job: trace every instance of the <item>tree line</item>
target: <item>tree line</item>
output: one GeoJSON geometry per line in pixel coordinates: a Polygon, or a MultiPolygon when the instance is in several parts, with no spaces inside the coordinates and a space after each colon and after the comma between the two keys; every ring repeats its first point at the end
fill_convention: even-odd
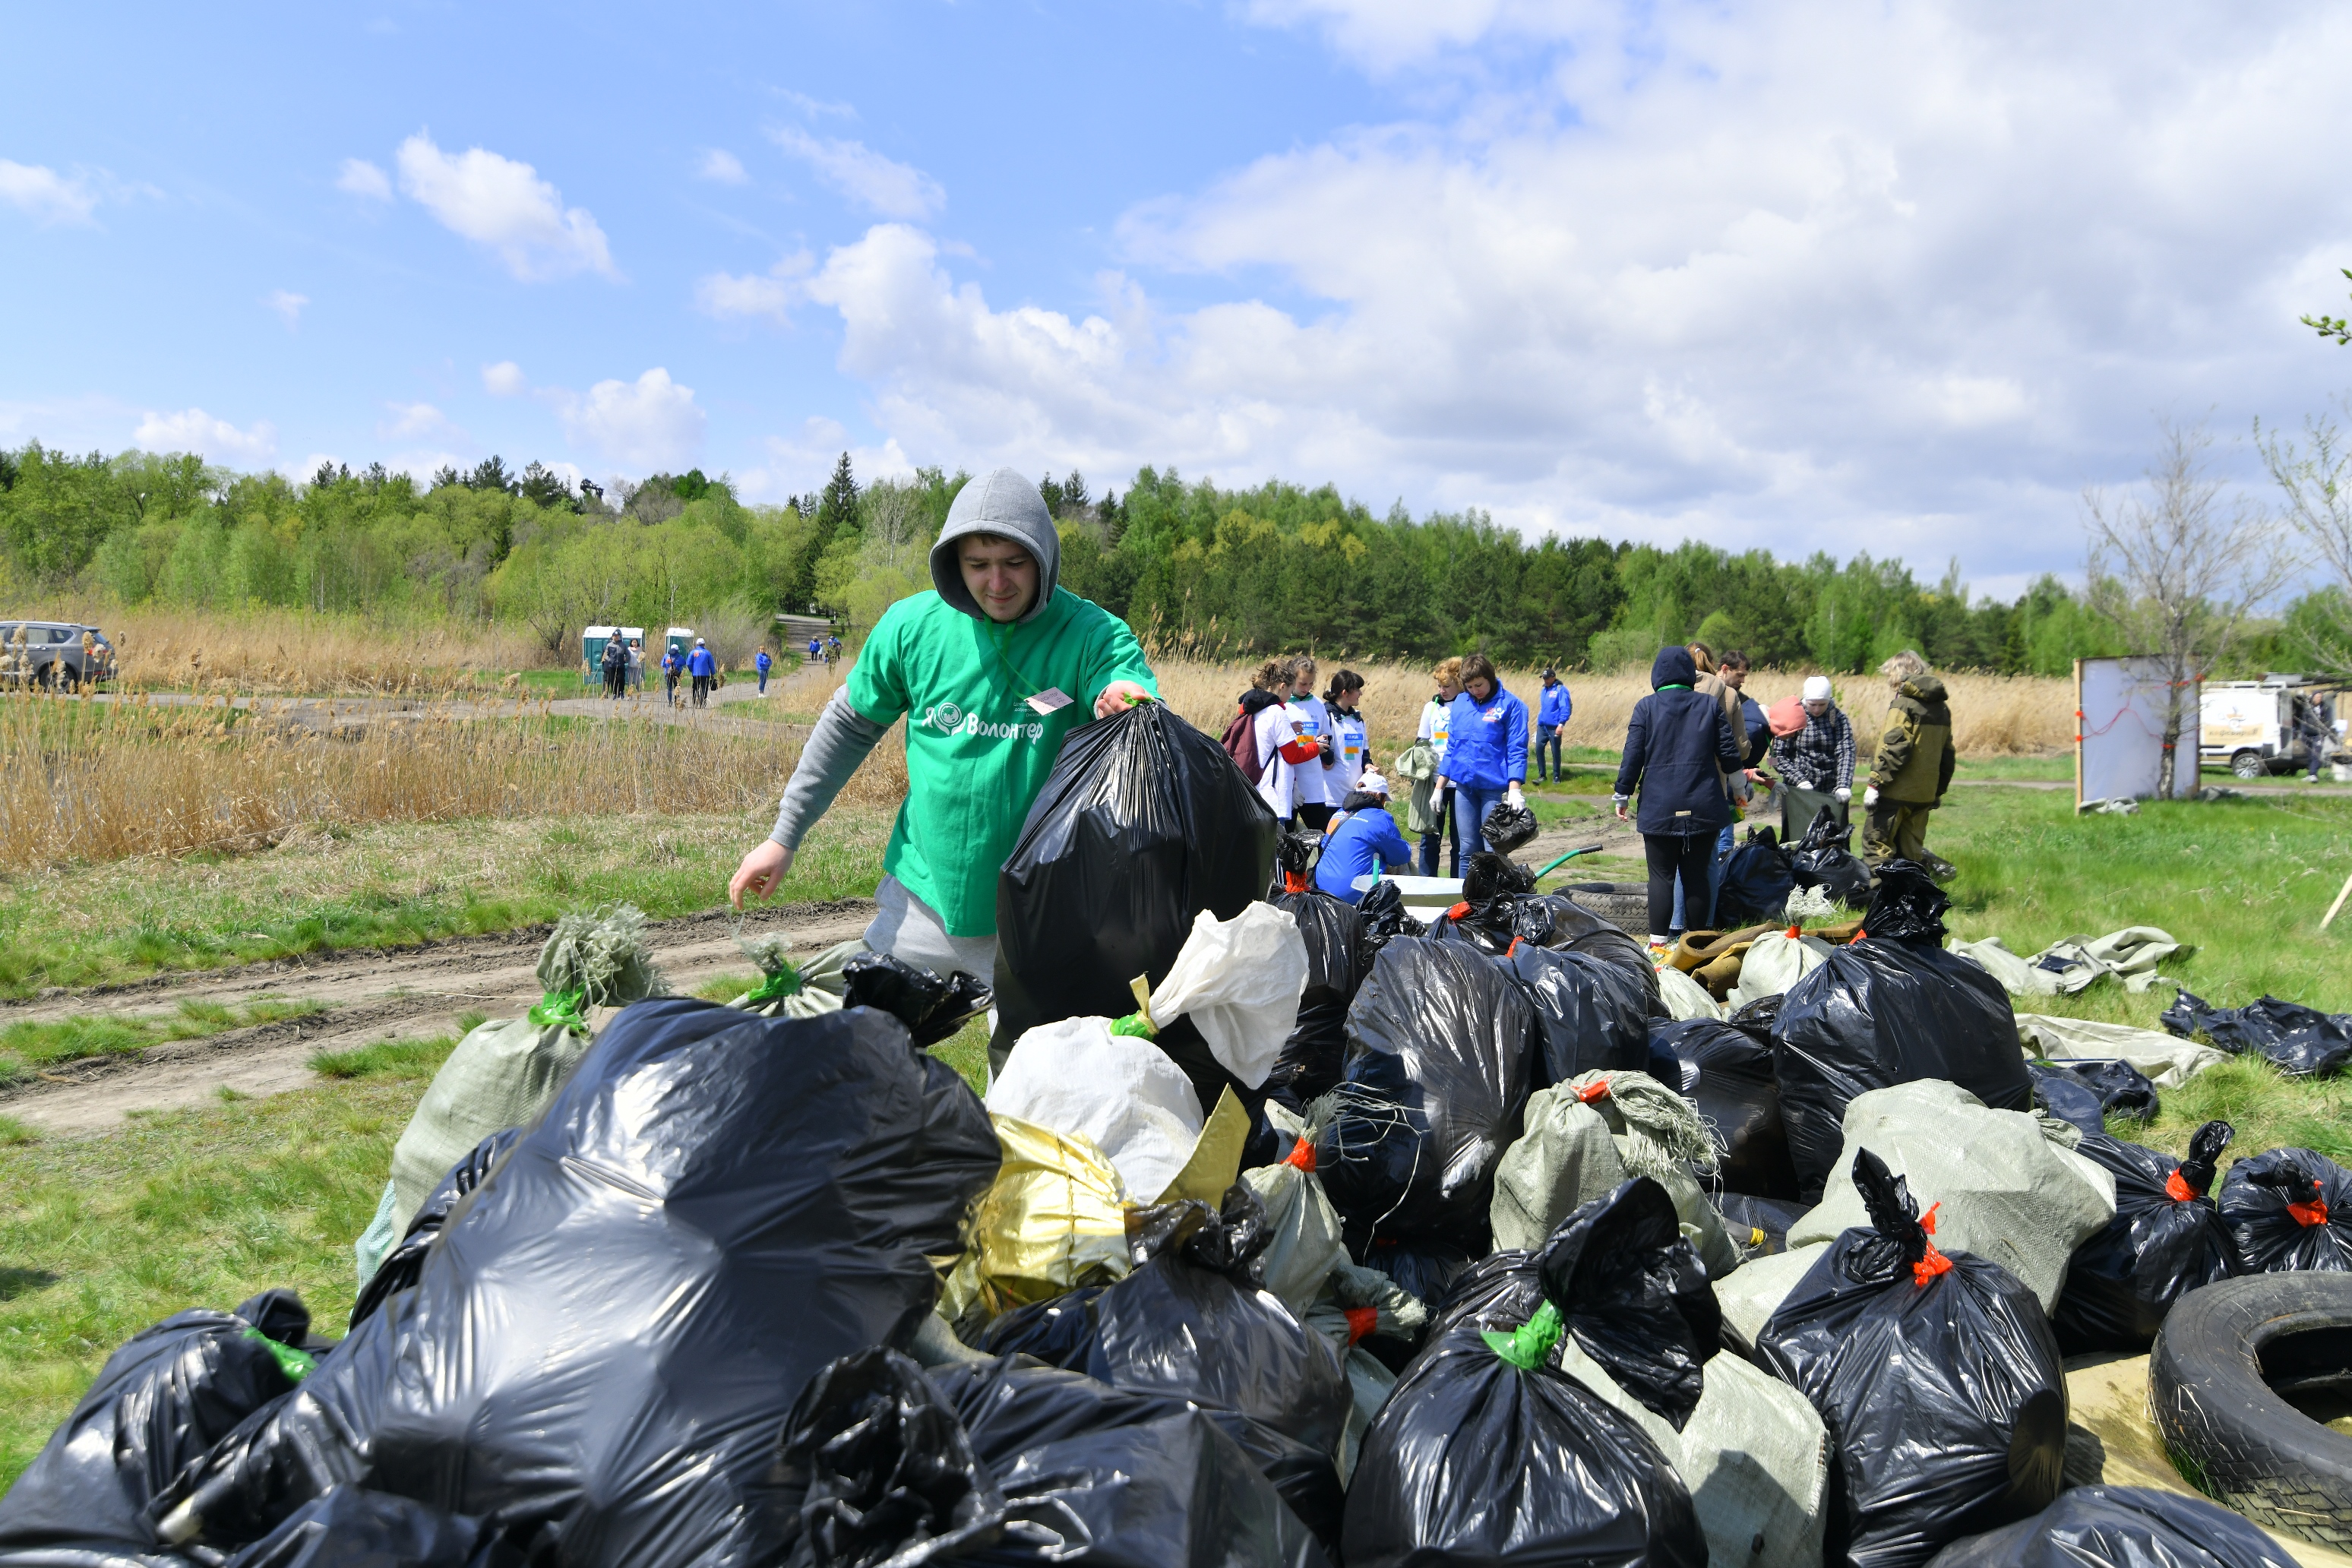
{"type": "MultiPolygon", "coordinates": [[[[822,489],[773,506],[743,503],[726,476],[658,474],[609,494],[533,463],[511,472],[499,457],[420,482],[404,472],[324,466],[304,484],[277,473],[236,474],[185,454],[68,455],[34,444],[0,455],[0,565],[18,592],[75,587],[121,602],[221,609],[260,604],[405,618],[494,617],[528,623],[552,654],[572,649],[583,624],[698,625],[722,615],[761,622],[779,609],[822,609],[863,630],[894,600],[929,586],[928,552],[966,475],[936,469],[860,484],[845,453],[822,489]]],[[[1587,538],[1527,541],[1480,511],[1377,514],[1329,486],[1227,489],[1145,467],[1125,493],[1095,494],[1079,473],[1041,481],[1063,541],[1062,584],[1122,616],[1150,646],[1222,658],[1300,648],[1358,658],[1435,657],[1478,648],[1509,663],[1615,668],[1695,637],[1766,664],[1858,671],[1908,646],[1944,668],[2057,675],[2077,657],[2122,651],[2115,620],[2053,575],[2011,602],[1970,594],[1955,564],[1928,583],[1901,561],[1816,554],[1799,562],[1689,542],[1672,549],[1587,538]]],[[[2311,594],[2239,644],[2243,666],[2291,667],[2313,628],[2336,627],[2333,597],[2311,594]]]]}

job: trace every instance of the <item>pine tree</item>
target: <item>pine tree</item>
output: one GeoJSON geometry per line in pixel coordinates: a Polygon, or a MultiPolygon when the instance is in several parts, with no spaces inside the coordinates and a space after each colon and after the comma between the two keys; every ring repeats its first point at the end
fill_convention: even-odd
{"type": "Polygon", "coordinates": [[[796,604],[807,605],[814,593],[816,565],[825,550],[843,530],[856,528],[859,490],[854,477],[849,455],[844,451],[818,501],[808,549],[795,574],[793,597],[796,604]]]}

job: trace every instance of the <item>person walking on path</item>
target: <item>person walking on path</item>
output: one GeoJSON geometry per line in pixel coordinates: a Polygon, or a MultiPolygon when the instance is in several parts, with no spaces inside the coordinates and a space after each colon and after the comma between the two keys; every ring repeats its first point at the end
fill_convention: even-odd
{"type": "Polygon", "coordinates": [[[2335,737],[2324,716],[2318,700],[2307,697],[2301,700],[2296,720],[2299,736],[2305,746],[2308,772],[2305,783],[2315,784],[2320,782],[2321,769],[2326,764],[2335,737]]]}
{"type": "Polygon", "coordinates": [[[895,721],[905,718],[908,790],[887,845],[866,946],[945,974],[958,970],[992,981],[995,964],[998,876],[1069,731],[1089,717],[1106,717],[1158,696],[1150,665],[1129,628],[1105,609],[1057,585],[1060,542],[1037,485],[1003,468],[960,489],[929,560],[934,589],[897,601],[877,622],[845,684],[827,700],[786,787],[772,834],[745,854],[728,888],[730,904],[773,894],[805,836],[895,721]]]}
{"type": "Polygon", "coordinates": [[[1727,778],[1742,767],[1745,752],[1719,700],[1695,689],[1698,671],[1687,648],[1666,647],[1653,661],[1653,692],[1638,700],[1632,713],[1613,794],[1614,813],[1622,820],[1633,820],[1643,837],[1648,870],[1647,900],[1651,945],[1660,950],[1680,934],[1672,919],[1677,888],[1695,920],[1712,918],[1709,868],[1717,832],[1731,820],[1727,778]],[[1638,816],[1630,816],[1626,805],[1638,791],[1638,816]]]}
{"type": "Polygon", "coordinates": [[[1843,826],[1850,824],[1851,786],[1856,763],[1856,750],[1852,723],[1833,701],[1832,684],[1826,676],[1807,677],[1801,689],[1802,726],[1792,732],[1776,735],[1769,747],[1769,759],[1778,775],[1782,808],[1781,834],[1784,843],[1801,839],[1824,805],[1832,810],[1834,819],[1843,826]]]}
{"type": "Polygon", "coordinates": [[[1328,802],[1345,802],[1368,767],[1368,726],[1360,710],[1364,678],[1343,668],[1333,676],[1323,700],[1330,724],[1330,758],[1325,768],[1325,797],[1328,802]]]}
{"type": "Polygon", "coordinates": [[[1461,690],[1462,658],[1450,658],[1440,662],[1432,671],[1436,692],[1424,705],[1416,737],[1430,746],[1437,769],[1431,776],[1431,797],[1427,816],[1436,826],[1423,833],[1420,840],[1420,864],[1423,876],[1437,877],[1441,842],[1450,831],[1453,835],[1452,853],[1446,876],[1461,876],[1461,839],[1453,826],[1452,793],[1443,771],[1450,736],[1452,703],[1461,690]]]}
{"type": "Polygon", "coordinates": [[[1378,771],[1367,770],[1360,776],[1358,788],[1345,799],[1342,817],[1325,838],[1314,874],[1317,889],[1351,905],[1359,903],[1370,886],[1358,887],[1359,879],[1376,876],[1381,869],[1397,870],[1412,864],[1412,851],[1402,837],[1389,809],[1389,786],[1378,771]]]}
{"type": "Polygon", "coordinates": [[[755,657],[755,666],[757,679],[757,695],[763,698],[772,662],[769,653],[763,645],[755,657]]]}
{"type": "Polygon", "coordinates": [[[683,666],[680,650],[673,645],[666,645],[661,666],[664,674],[666,701],[668,706],[675,708],[677,683],[683,666]]]}
{"type": "Polygon", "coordinates": [[[687,671],[692,681],[692,705],[697,708],[706,707],[717,671],[715,659],[703,638],[698,637],[687,659],[687,671]]]}
{"type": "Polygon", "coordinates": [[[1900,858],[1924,865],[1937,881],[1948,880],[1957,869],[1925,849],[1925,837],[1930,815],[1949,787],[1956,763],[1946,687],[1916,652],[1906,649],[1887,659],[1880,669],[1895,690],[1865,788],[1864,859],[1874,869],[1887,859],[1900,858]]]}
{"type": "Polygon", "coordinates": [[[606,695],[612,700],[618,700],[623,697],[626,677],[627,655],[625,642],[615,633],[607,637],[601,654],[601,671],[606,695]]]}
{"type": "Polygon", "coordinates": [[[644,668],[642,639],[633,639],[628,643],[627,658],[627,689],[632,693],[642,691],[644,684],[644,668]]]}
{"type": "Polygon", "coordinates": [[[1472,653],[1462,660],[1462,691],[1453,701],[1449,717],[1450,732],[1442,777],[1454,786],[1455,822],[1460,846],[1475,851],[1488,848],[1482,833],[1485,816],[1496,804],[1523,805],[1521,792],[1528,767],[1528,714],[1523,702],[1502,687],[1494,665],[1485,653],[1472,653]]]}
{"type": "Polygon", "coordinates": [[[1565,771],[1561,759],[1564,731],[1572,714],[1572,700],[1569,688],[1559,680],[1554,668],[1547,666],[1541,672],[1542,686],[1536,720],[1534,776],[1539,783],[1546,777],[1545,760],[1549,750],[1550,780],[1555,783],[1565,781],[1565,771]]]}
{"type": "Polygon", "coordinates": [[[812,636],[808,644],[808,661],[814,664],[822,661],[822,644],[819,637],[812,636]]]}

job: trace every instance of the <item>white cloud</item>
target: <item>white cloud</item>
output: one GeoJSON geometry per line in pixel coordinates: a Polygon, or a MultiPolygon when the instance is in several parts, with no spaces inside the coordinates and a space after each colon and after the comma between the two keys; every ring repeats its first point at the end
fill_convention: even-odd
{"type": "Polygon", "coordinates": [[[421,132],[402,142],[396,157],[402,191],[421,204],[447,228],[494,251],[515,279],[533,282],[588,270],[616,279],[604,234],[585,208],[565,208],[555,186],[539,177],[531,165],[476,147],[458,154],[446,153],[421,132]]]}
{"type": "Polygon", "coordinates": [[[462,442],[470,439],[440,409],[427,403],[388,403],[384,405],[392,417],[377,424],[376,434],[383,440],[454,439],[462,442]]]}
{"type": "Polygon", "coordinates": [[[509,360],[484,365],[481,370],[482,384],[486,391],[494,395],[506,396],[519,395],[527,390],[528,384],[524,373],[517,363],[509,360]]]}
{"type": "Polygon", "coordinates": [[[808,494],[820,489],[841,453],[846,451],[860,479],[911,477],[916,467],[895,437],[876,446],[856,443],[839,421],[819,416],[807,417],[794,437],[769,437],[762,444],[769,460],[737,476],[737,493],[747,500],[778,502],[793,494],[808,494]]]}
{"type": "Polygon", "coordinates": [[[772,129],[769,136],[782,151],[807,163],[819,178],[853,202],[884,217],[917,219],[932,216],[945,202],[945,194],[937,183],[919,169],[893,160],[855,141],[816,138],[793,127],[772,129]]]}
{"type": "Polygon", "coordinates": [[[371,162],[355,158],[346,158],[341,163],[335,188],[365,198],[387,202],[393,199],[393,187],[384,171],[371,162]]]}
{"type": "Polygon", "coordinates": [[[697,176],[704,180],[730,184],[745,184],[749,177],[741,163],[731,153],[720,148],[705,150],[697,166],[697,176]]]}
{"type": "Polygon", "coordinates": [[[1866,11],[1815,0],[1761,14],[1685,0],[1648,7],[1474,1],[1465,7],[1266,0],[1258,15],[1323,27],[1350,57],[1412,79],[1417,112],[1260,158],[1194,193],[1139,206],[1117,228],[1129,268],[1076,310],[985,299],[920,228],[886,223],[826,255],[803,292],[842,317],[841,368],[872,384],[881,429],[926,458],[1111,474],[1146,460],[1244,482],[1276,473],[1423,506],[1485,505],[1517,526],[1885,554],[2006,574],[2078,559],[2075,495],[2084,481],[2131,479],[2147,458],[2152,409],[2212,407],[2223,431],[2319,407],[2344,367],[2294,317],[2342,304],[2331,267],[2352,263],[2352,208],[2312,196],[2310,148],[2345,144],[2352,110],[2325,63],[2352,52],[2352,13],[2308,1],[2262,12],[1923,4],[1866,11]],[[1174,273],[1197,307],[1163,309],[1135,280],[1174,273]]]}
{"type": "Polygon", "coordinates": [[[730,275],[723,272],[708,275],[698,282],[696,293],[697,307],[716,318],[762,317],[788,325],[792,309],[803,299],[804,281],[814,264],[814,258],[804,251],[780,260],[765,274],[730,275]]]}
{"type": "Polygon", "coordinates": [[[100,199],[82,176],[61,176],[47,166],[21,164],[0,157],[0,200],[15,206],[40,225],[89,224],[100,199]]]}
{"type": "Polygon", "coordinates": [[[177,413],[147,412],[131,435],[134,443],[139,448],[158,452],[190,452],[215,461],[266,464],[276,452],[275,430],[270,422],[263,419],[247,430],[211,416],[200,408],[192,407],[177,413]]]}
{"type": "Polygon", "coordinates": [[[594,447],[609,463],[638,473],[690,466],[702,448],[706,421],[704,411],[694,404],[693,389],[674,383],[664,367],[646,370],[634,384],[615,379],[596,383],[583,398],[571,394],[553,395],[569,440],[594,447]]]}
{"type": "Polygon", "coordinates": [[[261,302],[279,315],[289,331],[297,328],[302,310],[311,301],[307,296],[280,289],[265,297],[261,302]]]}

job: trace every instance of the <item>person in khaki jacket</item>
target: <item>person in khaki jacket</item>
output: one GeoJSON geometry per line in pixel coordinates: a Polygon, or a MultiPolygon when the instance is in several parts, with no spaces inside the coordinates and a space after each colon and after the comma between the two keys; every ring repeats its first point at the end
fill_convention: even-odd
{"type": "Polygon", "coordinates": [[[1873,868],[1892,858],[1909,859],[1925,867],[1939,881],[1948,880],[1957,869],[1924,848],[1928,816],[1949,787],[1956,763],[1946,688],[1917,653],[1907,649],[1888,659],[1880,668],[1896,693],[1890,703],[1864,797],[1865,811],[1864,858],[1873,868]]]}

